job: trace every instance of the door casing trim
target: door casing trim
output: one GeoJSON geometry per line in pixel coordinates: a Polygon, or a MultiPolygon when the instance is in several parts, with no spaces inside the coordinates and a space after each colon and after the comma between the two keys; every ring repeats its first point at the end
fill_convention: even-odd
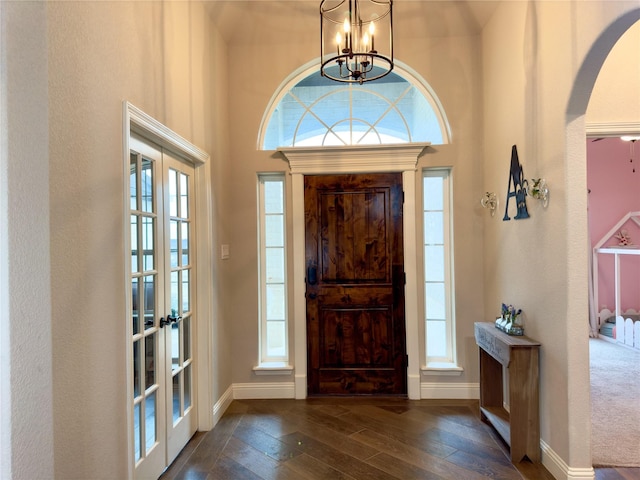
{"type": "Polygon", "coordinates": [[[295,399],[307,398],[307,346],[305,280],[305,230],[304,207],[304,175],[319,174],[392,172],[402,172],[404,196],[403,217],[403,239],[406,280],[405,289],[405,311],[406,345],[409,364],[407,370],[408,398],[420,399],[420,387],[418,317],[418,293],[416,217],[416,173],[418,158],[430,143],[415,143],[402,145],[299,148],[283,148],[278,150],[289,163],[292,180],[292,211],[291,220],[293,228],[293,298],[295,389],[295,399]]]}

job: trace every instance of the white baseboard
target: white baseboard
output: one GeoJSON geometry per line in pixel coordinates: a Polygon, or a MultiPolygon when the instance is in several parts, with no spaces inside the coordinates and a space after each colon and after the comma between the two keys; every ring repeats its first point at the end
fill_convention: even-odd
{"type": "Polygon", "coordinates": [[[422,382],[420,385],[420,398],[425,399],[479,399],[479,383],[450,383],[422,382]]]}
{"type": "Polygon", "coordinates": [[[420,381],[420,377],[419,373],[417,374],[408,374],[407,383],[408,381],[408,395],[409,399],[414,400],[419,400],[421,397],[420,381]]]}
{"type": "Polygon", "coordinates": [[[226,411],[230,405],[234,398],[233,395],[233,386],[231,385],[223,394],[218,401],[214,404],[213,411],[213,426],[215,426],[226,411]]]}
{"type": "Polygon", "coordinates": [[[295,382],[263,382],[261,383],[255,383],[233,384],[233,399],[291,399],[295,398],[295,382]]]}
{"type": "Polygon", "coordinates": [[[542,457],[542,463],[549,472],[558,480],[594,480],[595,476],[595,472],[592,467],[586,468],[575,468],[569,467],[563,459],[552,450],[548,444],[542,440],[540,442],[542,457]]]}
{"type": "Polygon", "coordinates": [[[295,399],[303,399],[307,398],[307,378],[306,374],[297,374],[294,376],[295,386],[295,399]]]}

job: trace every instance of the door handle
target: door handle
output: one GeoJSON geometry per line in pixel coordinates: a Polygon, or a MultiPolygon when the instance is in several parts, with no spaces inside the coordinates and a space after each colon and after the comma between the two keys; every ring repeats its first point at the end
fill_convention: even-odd
{"type": "Polygon", "coordinates": [[[160,324],[160,328],[164,328],[163,327],[177,322],[183,318],[180,316],[173,316],[169,315],[165,318],[161,318],[159,324],[160,324]]]}

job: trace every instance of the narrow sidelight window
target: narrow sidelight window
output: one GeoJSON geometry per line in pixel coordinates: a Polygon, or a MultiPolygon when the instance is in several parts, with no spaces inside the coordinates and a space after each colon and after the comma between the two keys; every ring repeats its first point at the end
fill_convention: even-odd
{"type": "Polygon", "coordinates": [[[423,213],[424,283],[425,305],[426,366],[437,364],[456,364],[455,342],[455,321],[453,297],[454,286],[453,279],[451,192],[451,173],[449,169],[425,169],[423,173],[423,213]]]}
{"type": "Polygon", "coordinates": [[[285,211],[285,199],[284,195],[285,185],[284,176],[280,174],[261,174],[258,179],[259,235],[259,268],[260,363],[263,365],[276,362],[288,362],[286,278],[285,211]]]}

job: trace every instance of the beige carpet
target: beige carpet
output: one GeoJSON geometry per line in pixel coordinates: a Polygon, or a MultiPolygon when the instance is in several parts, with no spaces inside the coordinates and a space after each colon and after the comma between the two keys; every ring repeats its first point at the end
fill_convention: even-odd
{"type": "Polygon", "coordinates": [[[590,339],[591,391],[592,417],[592,462],[594,466],[640,467],[640,350],[632,349],[599,339],[590,339]]]}

